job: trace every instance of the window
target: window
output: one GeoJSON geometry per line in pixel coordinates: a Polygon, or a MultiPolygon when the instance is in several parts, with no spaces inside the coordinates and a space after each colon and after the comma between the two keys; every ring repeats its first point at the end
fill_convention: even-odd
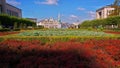
{"type": "Polygon", "coordinates": [[[11,10],[8,10],[7,8],[7,14],[11,16],[12,14],[11,15],[11,10]]]}
{"type": "Polygon", "coordinates": [[[17,12],[12,11],[8,9],[7,10],[7,14],[11,16],[15,16],[18,17],[19,16],[17,12]]]}

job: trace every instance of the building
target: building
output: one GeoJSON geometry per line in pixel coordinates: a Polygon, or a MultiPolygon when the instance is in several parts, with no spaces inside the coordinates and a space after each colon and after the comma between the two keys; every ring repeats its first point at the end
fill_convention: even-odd
{"type": "Polygon", "coordinates": [[[48,19],[46,19],[42,20],[36,24],[38,25],[36,26],[44,26],[44,28],[61,28],[61,23],[60,25],[59,21],[55,20],[52,18],[48,19]]]}
{"type": "Polygon", "coordinates": [[[79,27],[79,22],[75,22],[77,23],[73,23],[74,28],[78,29],[79,27]]]}
{"type": "Polygon", "coordinates": [[[110,14],[112,12],[116,9],[110,6],[106,6],[101,8],[97,10],[96,11],[96,19],[102,19],[107,18],[110,14]]]}
{"type": "Polygon", "coordinates": [[[71,26],[70,25],[69,23],[62,22],[64,23],[61,23],[61,28],[66,29],[67,29],[71,26]]]}
{"type": "Polygon", "coordinates": [[[18,8],[7,3],[6,4],[6,0],[0,0],[0,15],[2,13],[7,14],[11,16],[22,17],[22,13],[21,9],[18,8]]]}
{"type": "Polygon", "coordinates": [[[27,19],[36,23],[37,23],[37,18],[25,18],[27,19]]]}

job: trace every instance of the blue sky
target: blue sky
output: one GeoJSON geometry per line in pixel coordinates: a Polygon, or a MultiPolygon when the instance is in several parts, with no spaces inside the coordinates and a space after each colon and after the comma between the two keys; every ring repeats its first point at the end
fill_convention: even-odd
{"type": "Polygon", "coordinates": [[[95,18],[95,11],[100,8],[104,6],[112,4],[115,1],[113,0],[85,0],[87,1],[83,0],[7,0],[8,3],[20,8],[21,10],[22,8],[22,16],[25,18],[37,18],[39,20],[47,18],[49,18],[54,17],[52,18],[57,19],[58,14],[62,15],[61,16],[61,20],[64,22],[72,23],[73,22],[79,21],[81,22],[85,20],[90,20],[95,18]]]}

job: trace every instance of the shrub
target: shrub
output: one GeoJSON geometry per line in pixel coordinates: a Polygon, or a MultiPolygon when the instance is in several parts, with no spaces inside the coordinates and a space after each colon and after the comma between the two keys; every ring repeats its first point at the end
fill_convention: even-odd
{"type": "Polygon", "coordinates": [[[31,21],[27,19],[14,17],[15,16],[9,16],[4,14],[0,14],[0,19],[1,25],[5,27],[6,28],[10,28],[15,29],[17,27],[21,28],[25,28],[27,26],[31,26],[36,25],[36,23],[31,21]],[[21,26],[21,24],[22,24],[22,25],[21,26]]]}
{"type": "Polygon", "coordinates": [[[1,32],[11,31],[11,29],[7,28],[2,28],[4,29],[0,29],[0,33],[1,32]]]}
{"type": "MultiPolygon", "coordinates": [[[[114,17],[109,17],[105,19],[100,19],[90,20],[92,21],[88,20],[90,21],[84,21],[82,24],[78,25],[82,28],[87,28],[91,27],[94,28],[98,28],[98,26],[102,25],[104,29],[105,28],[109,28],[108,29],[110,28],[106,26],[111,26],[113,25],[118,26],[119,29],[120,25],[120,16],[112,16],[114,17]]],[[[114,28],[116,28],[115,26],[114,28]]],[[[111,28],[112,28],[113,27],[111,27],[111,28]]]]}
{"type": "Polygon", "coordinates": [[[19,28],[15,28],[17,29],[13,29],[13,31],[20,31],[22,29],[19,28]]]}

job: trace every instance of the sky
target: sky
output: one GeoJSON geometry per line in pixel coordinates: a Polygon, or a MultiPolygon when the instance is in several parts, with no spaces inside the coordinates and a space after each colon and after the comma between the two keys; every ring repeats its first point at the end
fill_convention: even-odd
{"type": "Polygon", "coordinates": [[[37,18],[38,20],[39,21],[46,18],[52,18],[56,19],[58,18],[58,14],[60,14],[61,18],[61,21],[66,23],[70,23],[79,22],[77,21],[81,22],[85,20],[90,20],[95,19],[96,13],[95,15],[96,10],[107,5],[113,4],[114,0],[7,0],[7,4],[8,3],[17,7],[21,9],[22,9],[22,17],[25,18],[37,18]]]}

